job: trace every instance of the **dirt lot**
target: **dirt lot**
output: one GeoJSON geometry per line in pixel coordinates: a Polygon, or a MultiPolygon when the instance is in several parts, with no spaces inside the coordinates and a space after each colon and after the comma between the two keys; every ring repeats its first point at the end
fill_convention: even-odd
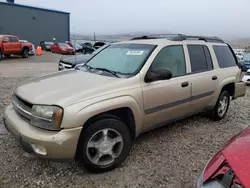
{"type": "MultiPolygon", "coordinates": [[[[0,159],[1,163],[0,174],[0,187],[60,187],[79,187],[90,188],[94,187],[111,188],[127,187],[132,188],[143,187],[147,188],[152,187],[182,188],[193,187],[197,176],[200,172],[208,159],[231,137],[248,126],[250,121],[250,90],[249,88],[245,97],[232,102],[228,114],[225,119],[219,122],[213,122],[202,116],[196,116],[144,134],[138,138],[133,148],[129,157],[121,167],[113,171],[103,174],[92,175],[86,172],[81,165],[73,161],[67,162],[55,162],[37,159],[25,153],[19,148],[17,143],[11,135],[5,129],[1,120],[0,123],[0,159]]],[[[6,105],[10,103],[10,96],[14,84],[22,80],[41,74],[56,71],[58,61],[61,56],[53,54],[47,54],[41,57],[31,57],[25,60],[17,58],[0,61],[0,119],[2,119],[3,110],[6,105]]]]}

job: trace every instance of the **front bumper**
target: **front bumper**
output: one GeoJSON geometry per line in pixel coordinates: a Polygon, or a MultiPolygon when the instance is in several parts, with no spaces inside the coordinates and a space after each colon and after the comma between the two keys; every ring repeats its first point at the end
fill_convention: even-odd
{"type": "Polygon", "coordinates": [[[63,70],[67,70],[74,69],[75,65],[67,64],[61,62],[60,61],[58,65],[58,69],[59,71],[63,70]]]}
{"type": "Polygon", "coordinates": [[[81,127],[77,128],[61,130],[62,131],[49,131],[40,129],[33,126],[26,121],[16,113],[12,105],[10,105],[5,108],[4,115],[4,124],[6,128],[19,142],[23,149],[27,152],[35,155],[39,157],[54,159],[72,159],[75,157],[78,141],[81,131],[81,127]],[[46,150],[46,154],[42,154],[35,149],[34,146],[42,147],[46,150]]]}

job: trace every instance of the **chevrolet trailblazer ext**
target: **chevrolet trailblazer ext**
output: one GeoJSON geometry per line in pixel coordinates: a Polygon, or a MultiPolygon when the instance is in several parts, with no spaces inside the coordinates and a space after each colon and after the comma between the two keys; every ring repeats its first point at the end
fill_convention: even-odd
{"type": "Polygon", "coordinates": [[[180,35],[169,37],[138,37],[126,42],[114,43],[93,57],[85,64],[75,70],[63,71],[28,80],[15,87],[12,98],[12,104],[6,107],[4,114],[4,122],[6,129],[16,137],[26,151],[42,157],[62,159],[71,158],[78,158],[88,170],[94,172],[103,172],[113,169],[122,163],[128,155],[135,138],[144,132],[162,125],[202,112],[206,111],[212,120],[219,120],[225,117],[231,100],[245,95],[246,89],[245,84],[240,81],[241,70],[238,64],[237,59],[229,45],[217,38],[180,35]]]}

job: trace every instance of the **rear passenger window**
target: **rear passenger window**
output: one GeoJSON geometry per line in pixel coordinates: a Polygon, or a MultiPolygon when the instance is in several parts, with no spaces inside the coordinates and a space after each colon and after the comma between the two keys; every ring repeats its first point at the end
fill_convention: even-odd
{"type": "Polygon", "coordinates": [[[213,46],[217,59],[218,63],[220,68],[225,68],[230,67],[237,66],[237,63],[233,54],[228,46],[213,46]]]}
{"type": "Polygon", "coordinates": [[[191,71],[194,72],[198,72],[205,71],[213,69],[213,67],[210,53],[207,47],[202,45],[187,45],[189,53],[191,65],[191,71]]]}

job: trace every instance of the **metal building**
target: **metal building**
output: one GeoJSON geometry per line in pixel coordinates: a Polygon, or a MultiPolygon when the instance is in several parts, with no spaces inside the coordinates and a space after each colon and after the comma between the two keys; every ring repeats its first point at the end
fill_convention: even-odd
{"type": "Polygon", "coordinates": [[[8,2],[0,2],[0,34],[12,34],[17,36],[23,40],[27,40],[37,46],[41,41],[53,41],[53,37],[59,42],[64,42],[70,39],[70,13],[59,11],[29,6],[17,4],[9,0],[8,2]]]}

